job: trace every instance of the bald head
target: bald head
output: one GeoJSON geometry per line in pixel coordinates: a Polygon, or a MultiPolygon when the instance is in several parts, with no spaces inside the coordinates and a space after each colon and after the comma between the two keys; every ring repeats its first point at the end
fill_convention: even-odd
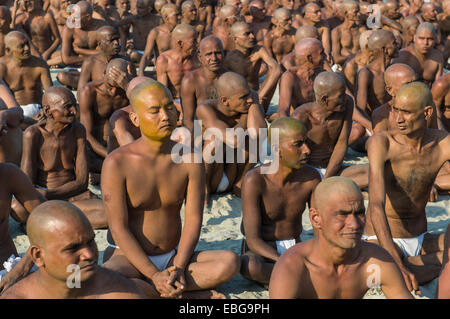
{"type": "Polygon", "coordinates": [[[128,62],[125,60],[121,58],[114,58],[116,59],[112,59],[108,64],[105,71],[105,74],[109,74],[110,73],[112,68],[115,67],[124,72],[128,72],[128,62]]]}
{"type": "Polygon", "coordinates": [[[155,0],[154,7],[157,12],[160,12],[163,6],[169,2],[166,0],[155,0]]]}
{"type": "Polygon", "coordinates": [[[300,26],[297,30],[295,36],[295,40],[297,44],[299,41],[304,39],[307,38],[319,39],[320,36],[317,28],[313,26],[300,26]]]}
{"type": "Polygon", "coordinates": [[[436,29],[432,23],[428,22],[423,22],[417,27],[416,31],[416,35],[417,35],[422,32],[428,32],[436,36],[437,32],[436,29]]]}
{"type": "Polygon", "coordinates": [[[219,16],[221,20],[224,20],[230,17],[235,16],[239,13],[239,9],[234,6],[229,5],[225,5],[220,9],[219,14],[219,16]]]}
{"type": "Polygon", "coordinates": [[[96,30],[96,37],[98,42],[110,36],[110,35],[119,34],[118,30],[114,27],[109,25],[106,25],[101,27],[96,30]]]}
{"type": "Polygon", "coordinates": [[[243,22],[236,22],[231,26],[230,30],[230,34],[233,38],[234,37],[240,33],[246,28],[249,28],[249,26],[247,23],[243,22]]]}
{"type": "Polygon", "coordinates": [[[166,3],[161,9],[161,16],[165,18],[167,18],[170,14],[178,12],[178,8],[176,5],[171,3],[166,3]]]}
{"type": "Polygon", "coordinates": [[[81,225],[83,230],[87,232],[93,232],[91,224],[84,214],[75,206],[67,201],[56,200],[52,200],[43,203],[34,209],[33,212],[28,219],[26,228],[28,237],[31,245],[33,245],[45,248],[52,240],[57,240],[57,236],[60,236],[62,231],[66,231],[69,229],[74,228],[74,225],[81,225]]]}
{"type": "Polygon", "coordinates": [[[345,89],[345,83],[341,76],[334,72],[329,72],[325,71],[317,75],[314,81],[313,87],[317,102],[324,96],[329,96],[335,92],[339,90],[345,89]]]}
{"type": "Polygon", "coordinates": [[[335,200],[344,196],[355,196],[359,198],[362,203],[363,201],[363,197],[361,192],[359,188],[351,179],[344,177],[338,176],[334,176],[323,180],[317,185],[313,193],[313,207],[318,210],[321,211],[330,205],[330,201],[335,200]]]}
{"type": "Polygon", "coordinates": [[[216,86],[219,97],[229,97],[236,93],[239,90],[243,88],[248,88],[248,83],[246,79],[239,74],[232,72],[227,72],[222,74],[217,81],[216,86]]]}
{"type": "Polygon", "coordinates": [[[321,42],[317,39],[311,38],[305,38],[297,42],[294,51],[295,49],[295,55],[298,59],[298,57],[307,56],[314,52],[316,52],[322,50],[322,46],[321,42]]]}
{"type": "Polygon", "coordinates": [[[187,0],[183,2],[181,6],[181,11],[184,12],[189,10],[194,7],[195,7],[195,6],[194,2],[190,0],[187,0]]]}
{"type": "Polygon", "coordinates": [[[422,82],[415,81],[417,82],[408,83],[401,87],[397,94],[395,99],[396,103],[399,102],[403,104],[411,106],[413,111],[423,110],[425,107],[433,105],[433,98],[430,90],[427,85],[422,82]]]}
{"type": "Polygon", "coordinates": [[[16,46],[17,41],[26,40],[26,36],[20,31],[10,31],[5,37],[4,39],[6,48],[11,49],[15,44],[16,46]]]}
{"type": "Polygon", "coordinates": [[[301,132],[299,133],[306,135],[307,131],[303,123],[295,118],[289,117],[281,117],[274,120],[271,124],[269,128],[268,135],[270,145],[273,146],[278,143],[281,143],[284,139],[286,137],[295,133],[301,132]],[[278,135],[279,141],[272,141],[273,133],[276,128],[278,131],[278,135]]]}
{"type": "Polygon", "coordinates": [[[196,34],[197,32],[195,28],[191,25],[187,24],[178,24],[172,31],[172,39],[175,41],[182,41],[186,39],[190,34],[196,34]]]}
{"type": "Polygon", "coordinates": [[[394,89],[392,93],[388,91],[391,96],[395,96],[399,88],[405,84],[415,81],[417,78],[415,71],[408,65],[400,63],[397,63],[390,66],[385,70],[384,75],[384,80],[387,88],[391,88],[394,89]],[[398,88],[397,91],[393,88],[398,88]]]}
{"type": "Polygon", "coordinates": [[[420,23],[417,17],[415,15],[413,16],[409,16],[405,17],[401,23],[402,25],[403,31],[406,31],[406,29],[413,25],[419,25],[420,23]]]}
{"type": "Polygon", "coordinates": [[[265,9],[264,8],[264,2],[263,2],[260,0],[254,0],[252,1],[251,1],[249,6],[251,7],[255,7],[261,10],[265,9]]]}
{"type": "Polygon", "coordinates": [[[199,51],[200,53],[204,52],[205,48],[210,46],[211,44],[216,45],[223,51],[223,46],[221,40],[215,36],[211,35],[209,35],[201,40],[199,46],[199,51]]]}
{"type": "Polygon", "coordinates": [[[2,5],[0,7],[0,14],[4,17],[8,15],[10,16],[10,11],[9,7],[2,5]]]}
{"type": "Polygon", "coordinates": [[[148,97],[163,92],[172,99],[172,96],[168,88],[159,82],[155,81],[145,81],[141,83],[136,85],[130,92],[129,100],[132,107],[134,111],[137,111],[139,104],[148,100],[148,97]]]}
{"type": "Polygon", "coordinates": [[[348,11],[349,11],[356,7],[359,7],[358,3],[356,1],[352,0],[344,0],[341,5],[340,8],[345,15],[348,11]]]}
{"type": "Polygon", "coordinates": [[[126,93],[127,97],[130,98],[131,91],[135,88],[142,83],[147,82],[155,82],[155,80],[145,76],[138,76],[136,77],[135,77],[129,82],[126,93]]]}
{"type": "Polygon", "coordinates": [[[282,7],[283,8],[278,8],[273,14],[273,18],[278,19],[282,19],[286,17],[290,17],[291,15],[290,11],[282,7]]]}
{"type": "Polygon", "coordinates": [[[80,15],[91,14],[93,13],[93,8],[91,4],[87,1],[80,1],[75,4],[79,7],[80,13],[80,15]]]}
{"type": "Polygon", "coordinates": [[[376,51],[380,50],[394,40],[395,42],[395,37],[393,33],[388,30],[380,29],[372,32],[368,39],[368,49],[372,51],[376,51]]]}
{"type": "Polygon", "coordinates": [[[312,12],[318,9],[320,9],[319,5],[318,4],[314,2],[309,2],[311,3],[307,3],[304,7],[304,10],[305,14],[308,13],[312,12]]]}
{"type": "Polygon", "coordinates": [[[59,86],[50,86],[45,92],[42,98],[42,104],[44,107],[47,106],[51,107],[53,105],[58,101],[65,98],[69,99],[73,102],[76,103],[76,101],[75,97],[71,91],[65,87],[59,86]]]}

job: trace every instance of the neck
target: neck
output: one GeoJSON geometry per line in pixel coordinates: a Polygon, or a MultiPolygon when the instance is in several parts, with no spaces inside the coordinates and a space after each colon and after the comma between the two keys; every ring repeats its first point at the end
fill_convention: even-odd
{"type": "Polygon", "coordinates": [[[406,135],[404,135],[404,142],[412,148],[418,151],[419,152],[422,150],[424,137],[427,129],[426,125],[425,127],[424,125],[421,129],[406,135]]]}
{"type": "Polygon", "coordinates": [[[58,298],[67,299],[73,299],[81,295],[84,290],[86,284],[84,281],[82,284],[83,288],[69,288],[66,281],[61,281],[54,278],[48,275],[40,270],[38,270],[37,275],[37,279],[39,283],[44,290],[48,292],[50,296],[53,296],[58,298]]]}
{"type": "Polygon", "coordinates": [[[278,181],[280,184],[285,185],[286,183],[292,175],[292,174],[294,171],[294,169],[284,166],[280,162],[278,171],[273,175],[274,179],[278,181]]]}
{"type": "Polygon", "coordinates": [[[55,134],[57,137],[65,127],[66,128],[69,124],[56,122],[50,119],[47,119],[45,124],[45,128],[48,132],[52,133],[56,133],[55,134]]]}
{"type": "Polygon", "coordinates": [[[426,59],[427,55],[428,54],[423,54],[417,50],[415,45],[413,45],[414,52],[416,53],[416,56],[418,56],[423,59],[426,59]]]}
{"type": "Polygon", "coordinates": [[[103,57],[105,57],[105,58],[108,63],[117,55],[114,55],[106,54],[104,51],[103,53],[103,57]]]}
{"type": "Polygon", "coordinates": [[[315,70],[311,64],[307,63],[303,63],[297,67],[297,74],[302,78],[306,79],[311,80],[314,74],[314,70],[315,70]]]}
{"type": "Polygon", "coordinates": [[[322,103],[318,102],[317,103],[319,106],[318,110],[319,110],[318,114],[319,116],[323,116],[323,119],[325,119],[329,117],[329,116],[333,114],[333,112],[329,110],[326,109],[326,106],[328,106],[322,103]]]}
{"type": "Polygon", "coordinates": [[[192,24],[195,20],[188,18],[183,16],[181,20],[181,24],[192,24]]]}
{"type": "Polygon", "coordinates": [[[319,235],[315,242],[317,246],[317,253],[321,256],[321,260],[323,260],[326,264],[331,265],[334,267],[345,264],[347,264],[353,260],[358,255],[360,251],[360,247],[358,246],[354,248],[346,249],[337,246],[331,243],[322,236],[319,235]]]}
{"type": "Polygon", "coordinates": [[[209,70],[205,67],[203,67],[203,74],[206,78],[210,80],[218,78],[218,77],[221,73],[222,69],[218,72],[217,73],[209,70]]]}
{"type": "Polygon", "coordinates": [[[384,54],[380,54],[370,63],[373,68],[380,71],[384,72],[389,63],[385,57],[384,54]]]}
{"type": "Polygon", "coordinates": [[[142,136],[139,140],[140,140],[140,144],[144,146],[146,153],[154,156],[162,154],[166,154],[171,152],[171,142],[170,137],[168,137],[162,140],[157,140],[149,138],[143,135],[142,136]]]}
{"type": "Polygon", "coordinates": [[[349,19],[345,19],[343,23],[344,26],[352,28],[350,27],[353,27],[357,26],[357,23],[354,21],[349,19]]]}
{"type": "Polygon", "coordinates": [[[239,51],[245,55],[248,56],[250,53],[252,49],[253,48],[245,48],[241,46],[236,45],[235,48],[235,49],[239,51]]]}

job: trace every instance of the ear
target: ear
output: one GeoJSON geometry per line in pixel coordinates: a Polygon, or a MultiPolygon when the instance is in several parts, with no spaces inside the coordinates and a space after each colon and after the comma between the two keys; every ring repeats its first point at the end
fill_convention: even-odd
{"type": "Polygon", "coordinates": [[[50,106],[48,105],[43,105],[42,110],[43,108],[44,114],[47,116],[45,117],[50,117],[52,116],[50,112],[50,106]]]}
{"type": "Polygon", "coordinates": [[[314,229],[321,229],[321,217],[319,212],[316,208],[312,207],[310,208],[309,209],[309,213],[310,221],[314,229]]]}
{"type": "Polygon", "coordinates": [[[30,248],[30,254],[34,263],[35,263],[37,267],[41,267],[45,265],[44,259],[42,258],[43,256],[41,248],[33,245],[30,248]]]}
{"type": "Polygon", "coordinates": [[[130,111],[132,112],[129,112],[129,117],[134,126],[139,127],[140,121],[139,123],[139,119],[137,115],[134,111],[130,111]]]}
{"type": "Polygon", "coordinates": [[[432,114],[433,114],[434,108],[433,106],[426,106],[424,109],[425,120],[429,120],[427,119],[431,118],[432,114]]]}
{"type": "Polygon", "coordinates": [[[391,87],[387,85],[385,85],[385,89],[387,93],[391,96],[393,96],[393,92],[392,87],[391,87]]]}
{"type": "Polygon", "coordinates": [[[181,48],[183,44],[183,41],[181,40],[179,40],[175,43],[177,43],[177,46],[181,48]]]}
{"type": "Polygon", "coordinates": [[[276,25],[277,23],[277,19],[273,17],[271,19],[272,24],[276,25]]]}
{"type": "Polygon", "coordinates": [[[308,55],[307,58],[307,59],[309,63],[313,63],[313,60],[312,55],[308,55]]]}
{"type": "Polygon", "coordinates": [[[325,95],[324,95],[320,98],[320,102],[323,104],[327,104],[328,100],[328,97],[325,95]]]}
{"type": "Polygon", "coordinates": [[[229,106],[228,98],[223,96],[222,96],[219,98],[221,103],[222,104],[226,106],[229,106]]]}

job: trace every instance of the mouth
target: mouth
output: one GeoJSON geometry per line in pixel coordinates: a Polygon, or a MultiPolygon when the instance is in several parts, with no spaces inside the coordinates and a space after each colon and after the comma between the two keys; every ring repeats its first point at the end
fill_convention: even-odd
{"type": "Polygon", "coordinates": [[[360,239],[362,237],[362,233],[358,232],[353,232],[355,233],[344,233],[343,236],[347,238],[356,239],[360,239]]]}
{"type": "Polygon", "coordinates": [[[398,129],[402,131],[406,130],[407,127],[403,125],[397,125],[398,129]]]}
{"type": "Polygon", "coordinates": [[[93,263],[82,267],[80,267],[80,269],[90,271],[88,270],[92,270],[96,268],[96,264],[94,263],[93,263]]]}

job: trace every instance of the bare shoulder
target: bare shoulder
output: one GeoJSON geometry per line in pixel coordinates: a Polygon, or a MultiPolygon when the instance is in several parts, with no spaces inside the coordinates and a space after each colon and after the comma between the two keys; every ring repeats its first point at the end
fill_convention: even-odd
{"type": "MultiPolygon", "coordinates": [[[[113,125],[116,121],[123,120],[129,120],[129,112],[128,112],[122,108],[113,112],[111,116],[110,117],[109,122],[113,127],[113,125]]],[[[126,108],[128,108],[127,106],[126,108]]]]}
{"type": "Polygon", "coordinates": [[[304,121],[308,116],[314,108],[316,105],[316,103],[314,102],[307,102],[309,103],[305,103],[296,108],[291,116],[292,117],[297,119],[301,121],[304,121]]]}
{"type": "Polygon", "coordinates": [[[81,137],[86,135],[86,130],[83,124],[77,121],[72,124],[72,125],[75,132],[77,136],[81,136],[81,137]]]}
{"type": "Polygon", "coordinates": [[[450,73],[446,74],[445,74],[438,79],[433,83],[432,89],[445,90],[449,88],[450,88],[450,73]]]}
{"type": "Polygon", "coordinates": [[[306,262],[308,258],[312,251],[312,240],[307,241],[299,243],[290,248],[284,252],[276,263],[275,268],[283,268],[291,274],[293,275],[301,272],[305,267],[306,262]]]}
{"type": "MultiPolygon", "coordinates": [[[[265,180],[259,166],[258,168],[254,168],[248,171],[244,177],[243,182],[243,184],[248,185],[256,186],[260,186],[264,184],[265,180]]],[[[263,166],[269,166],[269,164],[263,164],[263,166]]]]}
{"type": "Polygon", "coordinates": [[[430,52],[429,59],[430,59],[440,64],[443,64],[444,62],[443,54],[438,50],[433,48],[432,48],[430,52]]]}
{"type": "Polygon", "coordinates": [[[368,265],[373,264],[377,264],[381,266],[384,263],[394,263],[394,259],[392,257],[384,248],[379,245],[365,241],[362,240],[361,243],[362,246],[361,249],[363,260],[365,260],[368,265]]]}
{"type": "Polygon", "coordinates": [[[139,299],[144,297],[141,291],[135,283],[131,280],[114,271],[102,267],[98,267],[98,272],[96,282],[99,283],[96,287],[96,291],[93,293],[100,298],[135,298],[139,299]]]}
{"type": "Polygon", "coordinates": [[[321,181],[321,176],[319,172],[312,166],[308,164],[307,164],[300,170],[301,172],[302,177],[306,179],[306,182],[311,182],[314,184],[313,188],[315,188],[315,185],[321,181]]]}
{"type": "Polygon", "coordinates": [[[367,142],[368,151],[369,153],[369,149],[382,147],[388,149],[389,147],[390,141],[393,137],[394,139],[395,132],[393,133],[389,131],[379,131],[381,132],[377,132],[369,138],[367,142]]]}
{"type": "MultiPolygon", "coordinates": [[[[29,275],[16,283],[4,292],[0,297],[0,299],[31,299],[34,297],[30,296],[29,292],[34,290],[36,288],[36,284],[34,280],[34,276],[35,277],[37,272],[36,272],[29,275]]],[[[33,298],[39,298],[37,296],[33,298]]]]}
{"type": "Polygon", "coordinates": [[[207,116],[212,116],[216,117],[215,114],[214,109],[216,108],[217,104],[217,100],[210,99],[208,100],[203,101],[197,106],[196,111],[196,113],[199,118],[207,116]]]}

